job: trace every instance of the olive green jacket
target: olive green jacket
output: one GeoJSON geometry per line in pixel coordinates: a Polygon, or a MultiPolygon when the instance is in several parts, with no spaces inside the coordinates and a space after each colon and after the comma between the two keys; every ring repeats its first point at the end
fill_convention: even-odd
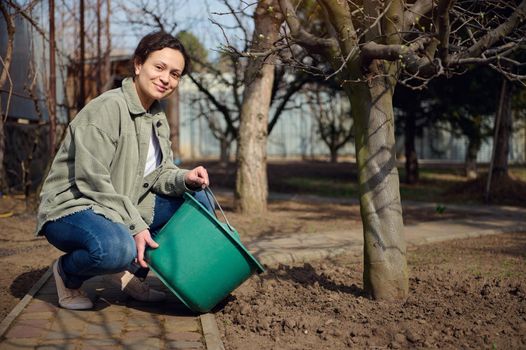
{"type": "Polygon", "coordinates": [[[147,229],[153,220],[154,208],[154,193],[180,197],[185,191],[190,191],[183,181],[188,170],[178,169],[173,163],[168,122],[159,102],[155,101],[148,113],[142,106],[131,78],[123,80],[121,88],[108,91],[88,103],[78,114],[67,128],[65,137],[55,157],[40,194],[41,200],[37,217],[37,235],[45,223],[88,208],[114,222],[126,225],[132,235],[147,229]],[[162,162],[156,170],[144,177],[145,165],[153,127],[158,137],[162,155],[162,162]]]}

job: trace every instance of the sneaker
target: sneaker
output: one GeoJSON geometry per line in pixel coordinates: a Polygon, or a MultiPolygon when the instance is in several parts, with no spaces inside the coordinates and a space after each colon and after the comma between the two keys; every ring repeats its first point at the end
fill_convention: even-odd
{"type": "Polygon", "coordinates": [[[57,290],[58,300],[59,305],[65,309],[78,310],[90,309],[93,308],[93,304],[84,291],[80,289],[72,289],[66,288],[63,280],[59,272],[59,258],[53,264],[53,273],[57,290]]]}
{"type": "Polygon", "coordinates": [[[107,275],[105,279],[113,285],[118,287],[125,293],[137,300],[145,302],[158,302],[164,300],[166,297],[165,293],[154,289],[150,287],[147,283],[142,281],[134,275],[128,271],[124,271],[119,273],[107,275]]]}

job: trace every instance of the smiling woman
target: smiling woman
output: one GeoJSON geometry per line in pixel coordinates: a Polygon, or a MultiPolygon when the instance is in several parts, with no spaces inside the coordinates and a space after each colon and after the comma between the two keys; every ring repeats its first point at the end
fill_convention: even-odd
{"type": "Polygon", "coordinates": [[[63,142],[54,160],[48,176],[43,185],[38,213],[37,233],[44,235],[51,244],[66,253],[53,264],[53,269],[60,306],[70,309],[89,309],[94,304],[80,288],[84,281],[96,275],[108,275],[108,282],[116,284],[133,298],[144,301],[161,301],[165,294],[150,288],[133,275],[147,273],[144,252],[146,247],[157,248],[157,244],[152,238],[182,204],[184,191],[193,193],[198,200],[212,211],[204,192],[196,192],[209,185],[208,173],[201,165],[189,171],[174,166],[170,143],[168,122],[159,102],[174,92],[181,78],[188,71],[189,60],[184,47],[178,39],[164,32],[155,32],[142,38],[133,57],[134,77],[124,79],[122,87],[104,93],[85,106],[69,125],[63,142]]]}
{"type": "Polygon", "coordinates": [[[184,47],[179,41],[168,34],[161,32],[157,32],[148,35],[143,38],[135,51],[133,59],[134,67],[134,83],[142,105],[147,110],[154,101],[166,98],[175,90],[182,76],[188,72],[190,63],[189,58],[184,47]]]}

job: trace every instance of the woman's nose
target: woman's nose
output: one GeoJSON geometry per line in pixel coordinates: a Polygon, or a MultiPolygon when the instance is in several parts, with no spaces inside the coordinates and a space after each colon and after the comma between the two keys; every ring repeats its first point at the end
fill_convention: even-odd
{"type": "Polygon", "coordinates": [[[162,72],[160,75],[160,79],[162,83],[167,84],[168,84],[169,80],[169,73],[165,72],[162,72]]]}

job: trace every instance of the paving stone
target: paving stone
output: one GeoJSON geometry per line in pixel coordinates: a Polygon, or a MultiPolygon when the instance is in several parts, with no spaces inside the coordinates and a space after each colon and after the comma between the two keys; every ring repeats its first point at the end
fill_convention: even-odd
{"type": "Polygon", "coordinates": [[[114,314],[110,314],[92,313],[86,320],[91,324],[105,324],[112,323],[125,324],[126,320],[124,315],[118,313],[114,314]]]}
{"type": "Polygon", "coordinates": [[[140,329],[126,329],[126,336],[129,337],[161,337],[163,333],[162,328],[158,327],[157,327],[148,326],[140,329]]]}
{"type": "Polygon", "coordinates": [[[47,332],[51,322],[47,320],[19,320],[9,329],[5,336],[7,338],[38,338],[42,336],[47,332]]]}
{"type": "Polygon", "coordinates": [[[57,291],[56,292],[56,287],[54,283],[50,283],[48,282],[38,291],[39,297],[43,295],[47,295],[51,294],[52,295],[56,295],[57,291]]]}
{"type": "Polygon", "coordinates": [[[202,334],[194,332],[175,332],[171,333],[167,333],[165,336],[167,340],[180,341],[202,341],[202,334]]]}
{"type": "Polygon", "coordinates": [[[55,317],[55,312],[47,312],[49,311],[43,312],[29,312],[23,311],[18,317],[19,320],[30,320],[28,319],[35,320],[47,320],[51,319],[55,317]]]}
{"type": "Polygon", "coordinates": [[[87,335],[114,336],[121,334],[123,329],[123,324],[119,322],[112,322],[110,323],[102,323],[90,324],[86,326],[84,333],[87,335]]]}
{"type": "Polygon", "coordinates": [[[35,348],[38,344],[39,342],[38,338],[14,338],[12,339],[6,339],[1,342],[0,343],[0,349],[5,350],[20,350],[25,349],[23,350],[35,348]]]}
{"type": "Polygon", "coordinates": [[[82,332],[78,331],[72,331],[74,330],[69,331],[66,330],[62,331],[49,331],[46,335],[46,339],[51,340],[56,340],[60,339],[69,340],[73,340],[79,338],[82,334],[82,332]]]}
{"type": "Polygon", "coordinates": [[[124,346],[120,345],[112,345],[104,346],[100,345],[92,346],[94,345],[81,344],[80,346],[80,350],[122,350],[124,346]]]}
{"type": "Polygon", "coordinates": [[[190,317],[183,318],[177,317],[166,317],[165,320],[164,327],[167,332],[195,332],[200,331],[200,326],[198,322],[195,317],[190,318],[190,317]]]}
{"type": "Polygon", "coordinates": [[[46,302],[55,306],[56,307],[58,307],[58,297],[56,293],[56,291],[45,294],[40,294],[40,292],[38,297],[40,301],[46,302]]]}
{"type": "Polygon", "coordinates": [[[124,345],[127,350],[157,350],[163,348],[162,344],[162,340],[158,338],[141,338],[143,339],[135,338],[128,338],[124,337],[122,341],[124,345]]]}
{"type": "Polygon", "coordinates": [[[108,347],[115,347],[119,346],[122,347],[122,343],[120,339],[116,338],[93,339],[91,339],[87,338],[82,341],[82,349],[92,348],[99,349],[97,348],[108,347]]]}
{"type": "Polygon", "coordinates": [[[29,304],[24,311],[25,312],[55,312],[59,309],[56,305],[46,302],[38,300],[33,300],[33,301],[29,303],[29,304]]]}
{"type": "Polygon", "coordinates": [[[78,342],[75,340],[45,340],[40,343],[35,349],[42,350],[75,350],[78,346],[78,342]]]}
{"type": "Polygon", "coordinates": [[[86,326],[87,325],[86,320],[79,318],[73,318],[67,315],[67,318],[61,318],[59,317],[55,318],[51,326],[51,331],[58,332],[75,332],[82,333],[86,326]]]}
{"type": "Polygon", "coordinates": [[[162,322],[157,318],[153,315],[144,314],[140,316],[130,316],[127,320],[125,326],[127,330],[143,329],[147,327],[153,327],[158,329],[162,329],[162,322]]]}
{"type": "Polygon", "coordinates": [[[193,349],[204,349],[204,345],[200,342],[190,341],[172,341],[167,343],[167,348],[170,349],[180,350],[193,349]]]}

